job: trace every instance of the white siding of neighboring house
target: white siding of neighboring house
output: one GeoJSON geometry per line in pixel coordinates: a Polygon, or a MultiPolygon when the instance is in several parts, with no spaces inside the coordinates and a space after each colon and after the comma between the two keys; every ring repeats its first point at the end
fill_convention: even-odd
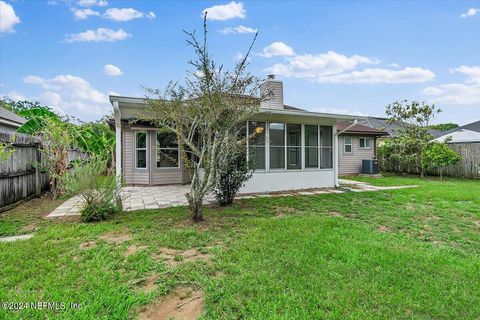
{"type": "Polygon", "coordinates": [[[150,164],[148,160],[149,158],[149,145],[147,145],[147,169],[136,169],[135,162],[135,130],[125,130],[123,133],[124,140],[123,157],[123,176],[126,184],[133,185],[149,185],[149,172],[148,168],[150,164]]]}
{"type": "Polygon", "coordinates": [[[367,159],[371,159],[375,157],[374,148],[375,140],[372,136],[371,141],[371,148],[360,148],[360,144],[359,139],[364,136],[351,135],[352,139],[352,153],[345,153],[345,139],[345,135],[339,135],[339,175],[356,174],[361,173],[362,164],[362,160],[367,159]]]}
{"type": "Polygon", "coordinates": [[[182,183],[183,177],[182,166],[181,162],[179,167],[175,168],[157,168],[156,165],[156,131],[149,131],[150,135],[149,141],[150,141],[151,158],[150,163],[152,164],[151,173],[151,185],[174,184],[178,184],[182,183]]]}

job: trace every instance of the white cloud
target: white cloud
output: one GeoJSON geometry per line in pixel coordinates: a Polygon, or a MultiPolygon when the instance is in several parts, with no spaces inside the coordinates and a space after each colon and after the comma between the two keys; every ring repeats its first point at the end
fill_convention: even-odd
{"type": "Polygon", "coordinates": [[[15,32],[14,28],[15,24],[17,24],[21,22],[20,18],[16,15],[14,8],[9,4],[3,1],[0,1],[0,33],[11,33],[15,32]]]}
{"type": "Polygon", "coordinates": [[[222,5],[217,5],[207,8],[202,11],[203,13],[202,18],[206,11],[207,13],[207,19],[212,20],[227,20],[235,18],[240,18],[242,19],[246,17],[246,12],[243,6],[243,3],[233,1],[229,3],[222,5]]]}
{"type": "Polygon", "coordinates": [[[97,6],[102,6],[100,7],[106,6],[108,5],[108,1],[104,0],[80,0],[76,3],[80,6],[86,7],[97,6]]]}
{"type": "Polygon", "coordinates": [[[23,78],[25,83],[39,86],[43,91],[35,99],[43,104],[51,106],[56,110],[64,114],[72,115],[87,120],[97,119],[102,116],[110,112],[110,108],[108,96],[92,87],[90,83],[84,79],[80,77],[69,75],[58,75],[52,78],[46,78],[30,75],[23,78]]]}
{"type": "Polygon", "coordinates": [[[110,8],[104,13],[103,17],[110,20],[120,22],[129,21],[135,19],[145,18],[152,19],[156,17],[156,15],[152,12],[145,13],[143,12],[138,11],[132,8],[110,8]]]}
{"type": "Polygon", "coordinates": [[[111,76],[121,76],[123,73],[120,68],[117,67],[117,66],[110,64],[108,64],[104,66],[103,71],[104,69],[104,74],[111,76]]]}
{"type": "Polygon", "coordinates": [[[67,34],[65,38],[65,42],[111,42],[120,40],[124,40],[133,35],[126,32],[122,29],[114,30],[107,28],[99,28],[95,30],[88,30],[84,32],[73,34],[67,34]]]}
{"type": "Polygon", "coordinates": [[[476,8],[469,8],[467,12],[462,14],[461,17],[464,18],[475,16],[480,10],[476,8]]]}
{"type": "Polygon", "coordinates": [[[262,53],[258,53],[258,55],[265,57],[282,56],[291,56],[295,54],[293,48],[282,42],[273,42],[273,43],[263,49],[262,53]]]}
{"type": "Polygon", "coordinates": [[[464,83],[451,83],[428,87],[423,90],[423,94],[433,97],[430,99],[436,103],[464,105],[480,104],[480,66],[473,66],[471,67],[463,65],[462,66],[449,70],[453,73],[460,73],[466,76],[464,83]]]}
{"type": "Polygon", "coordinates": [[[367,69],[345,73],[319,77],[315,80],[321,83],[344,83],[348,84],[359,83],[366,83],[370,84],[383,83],[395,84],[402,83],[420,83],[429,81],[435,79],[435,75],[431,70],[415,67],[407,67],[400,70],[393,70],[377,68],[367,69]]]}
{"type": "Polygon", "coordinates": [[[255,33],[259,30],[253,28],[241,25],[240,25],[236,27],[227,27],[220,31],[221,33],[226,34],[233,34],[237,33],[240,34],[251,33],[255,33]]]}
{"type": "Polygon", "coordinates": [[[480,83],[480,66],[474,66],[470,67],[463,65],[459,67],[454,69],[449,70],[452,73],[460,73],[465,75],[468,76],[465,82],[467,83],[471,83],[475,84],[476,83],[480,83]]]}
{"type": "MultiPolygon", "coordinates": [[[[288,63],[278,63],[267,69],[269,73],[277,74],[283,76],[301,78],[317,78],[332,75],[339,74],[345,71],[351,70],[355,68],[360,64],[375,64],[379,63],[378,59],[372,59],[364,56],[354,55],[349,57],[332,51],[327,51],[329,52],[316,55],[309,54],[297,55],[287,59],[288,63]]],[[[269,52],[264,49],[264,55],[269,52]]],[[[293,48],[290,53],[293,54],[293,48]]]]}
{"type": "Polygon", "coordinates": [[[100,14],[100,13],[89,8],[83,9],[78,9],[72,8],[72,11],[76,20],[82,20],[86,19],[90,16],[99,16],[100,14]]]}

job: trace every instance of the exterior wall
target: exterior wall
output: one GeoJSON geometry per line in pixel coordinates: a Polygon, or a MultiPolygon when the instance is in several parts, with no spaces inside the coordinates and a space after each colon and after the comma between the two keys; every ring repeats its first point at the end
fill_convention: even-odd
{"type": "Polygon", "coordinates": [[[335,178],[333,169],[320,169],[318,170],[308,170],[302,171],[296,170],[280,171],[262,172],[254,173],[252,177],[239,192],[244,193],[271,192],[277,191],[292,190],[315,188],[334,187],[335,178]]]}
{"type": "Polygon", "coordinates": [[[181,165],[177,168],[156,168],[156,131],[150,128],[148,129],[125,127],[122,129],[123,133],[122,163],[124,180],[127,185],[151,185],[174,184],[179,184],[183,182],[183,169],[181,165]],[[138,131],[147,131],[147,169],[136,169],[135,134],[138,131]]]}
{"type": "Polygon", "coordinates": [[[18,127],[12,126],[4,123],[0,123],[0,131],[7,132],[17,132],[15,131],[19,128],[18,127]]]}
{"type": "Polygon", "coordinates": [[[352,137],[352,153],[344,153],[345,137],[346,135],[341,135],[338,137],[339,141],[338,151],[339,161],[339,175],[356,174],[361,173],[362,164],[362,160],[367,159],[373,159],[375,156],[375,138],[373,137],[358,135],[347,135],[351,137],[352,137]],[[360,138],[365,138],[372,138],[372,143],[371,148],[360,148],[360,138]]]}

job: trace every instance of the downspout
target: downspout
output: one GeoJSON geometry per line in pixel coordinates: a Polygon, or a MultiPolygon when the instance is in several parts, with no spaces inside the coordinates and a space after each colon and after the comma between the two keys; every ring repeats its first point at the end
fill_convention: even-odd
{"type": "Polygon", "coordinates": [[[117,188],[121,188],[122,178],[122,141],[121,137],[122,133],[121,126],[121,113],[119,107],[118,101],[114,100],[112,104],[113,105],[115,120],[115,135],[116,139],[115,152],[115,168],[116,176],[117,188]]]}
{"type": "Polygon", "coordinates": [[[335,187],[339,187],[338,176],[339,156],[338,136],[343,133],[347,131],[358,123],[358,119],[354,119],[352,123],[348,126],[340,131],[336,132],[334,135],[334,158],[335,156],[334,167],[335,187]]]}

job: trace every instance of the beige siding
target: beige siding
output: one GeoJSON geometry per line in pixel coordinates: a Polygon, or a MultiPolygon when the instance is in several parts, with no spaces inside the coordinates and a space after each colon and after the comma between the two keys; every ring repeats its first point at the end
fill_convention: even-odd
{"type": "Polygon", "coordinates": [[[152,164],[151,169],[151,184],[155,185],[168,184],[178,184],[182,183],[183,176],[182,169],[182,165],[178,168],[156,168],[156,131],[151,131],[150,140],[151,152],[150,163],[152,164]]]}
{"type": "Polygon", "coordinates": [[[374,158],[374,148],[375,140],[372,136],[372,147],[368,149],[362,148],[359,147],[359,138],[364,136],[351,135],[352,139],[352,153],[344,153],[344,142],[345,135],[340,135],[338,141],[339,139],[339,175],[354,174],[361,173],[362,160],[366,159],[370,159],[374,158]]]}
{"type": "Polygon", "coordinates": [[[123,153],[123,173],[124,179],[126,184],[132,185],[149,185],[149,172],[148,168],[150,164],[148,161],[148,145],[147,148],[147,169],[135,169],[135,131],[131,130],[125,130],[123,135],[124,139],[123,146],[124,144],[123,153]]]}

